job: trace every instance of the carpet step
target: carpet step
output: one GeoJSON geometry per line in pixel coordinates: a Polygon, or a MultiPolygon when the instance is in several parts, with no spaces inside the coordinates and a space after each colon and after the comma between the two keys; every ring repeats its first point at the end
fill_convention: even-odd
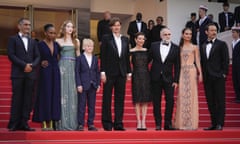
{"type": "Polygon", "coordinates": [[[113,131],[109,132],[103,131],[101,129],[97,132],[93,132],[85,131],[81,132],[77,131],[50,131],[52,132],[38,130],[35,132],[14,132],[0,131],[0,139],[3,141],[15,143],[19,143],[27,141],[33,143],[63,143],[96,143],[115,143],[120,144],[124,143],[128,144],[139,143],[168,143],[166,144],[175,143],[179,144],[188,143],[195,143],[199,144],[212,143],[216,143],[220,144],[227,143],[236,144],[240,142],[239,130],[230,130],[218,131],[210,132],[201,130],[191,131],[157,131],[153,130],[143,131],[136,131],[135,129],[129,130],[125,132],[113,131]]]}

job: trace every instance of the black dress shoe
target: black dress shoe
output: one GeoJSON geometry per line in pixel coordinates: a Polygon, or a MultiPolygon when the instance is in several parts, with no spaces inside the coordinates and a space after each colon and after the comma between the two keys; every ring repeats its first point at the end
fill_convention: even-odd
{"type": "Polygon", "coordinates": [[[240,102],[240,100],[237,99],[232,102],[237,103],[239,104],[240,102]]]}
{"type": "Polygon", "coordinates": [[[35,131],[35,129],[31,128],[28,126],[24,126],[22,129],[22,130],[27,131],[35,131]]]}
{"type": "Polygon", "coordinates": [[[156,126],[156,129],[154,130],[159,131],[161,130],[161,126],[156,126]]]}
{"type": "Polygon", "coordinates": [[[84,127],[81,125],[79,125],[77,130],[80,131],[84,131],[84,127]]]}
{"type": "Polygon", "coordinates": [[[166,126],[165,125],[164,130],[179,130],[175,128],[170,125],[171,126],[166,126]]]}
{"type": "Polygon", "coordinates": [[[112,131],[112,128],[104,128],[104,131],[112,131]]]}
{"type": "Polygon", "coordinates": [[[122,127],[114,127],[114,130],[117,131],[125,131],[126,129],[122,127]]]}
{"type": "Polygon", "coordinates": [[[92,125],[88,127],[88,130],[91,131],[98,131],[96,127],[92,125]]]}
{"type": "Polygon", "coordinates": [[[16,127],[13,127],[9,128],[9,131],[17,131],[19,129],[16,127]]]}
{"type": "Polygon", "coordinates": [[[224,128],[220,125],[217,125],[215,128],[215,130],[222,130],[224,128]]]}
{"type": "Polygon", "coordinates": [[[204,130],[215,130],[216,128],[216,126],[211,126],[207,128],[204,128],[204,130]]]}

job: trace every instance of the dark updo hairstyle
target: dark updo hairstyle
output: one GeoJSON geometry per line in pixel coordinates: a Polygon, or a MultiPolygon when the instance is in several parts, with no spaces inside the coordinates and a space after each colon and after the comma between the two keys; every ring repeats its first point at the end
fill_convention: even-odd
{"type": "Polygon", "coordinates": [[[135,35],[135,39],[139,38],[138,37],[138,36],[143,35],[145,38],[146,40],[146,37],[144,33],[142,32],[137,32],[135,35]]]}
{"type": "Polygon", "coordinates": [[[52,24],[48,24],[44,25],[44,31],[46,32],[51,28],[55,26],[52,24]]]}

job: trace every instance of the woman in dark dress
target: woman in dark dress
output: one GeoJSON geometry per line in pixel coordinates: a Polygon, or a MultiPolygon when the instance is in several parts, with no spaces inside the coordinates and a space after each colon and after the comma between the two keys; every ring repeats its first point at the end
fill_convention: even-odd
{"type": "Polygon", "coordinates": [[[38,44],[39,49],[41,57],[41,65],[39,71],[39,77],[38,90],[36,102],[34,110],[33,121],[38,122],[42,122],[42,130],[53,130],[53,122],[56,121],[60,120],[61,107],[60,94],[60,73],[58,63],[59,50],[59,46],[55,41],[56,34],[54,26],[51,24],[46,24],[44,27],[45,39],[38,44]]]}
{"type": "Polygon", "coordinates": [[[130,50],[131,56],[131,61],[133,65],[132,82],[132,97],[133,103],[135,106],[136,115],[137,119],[137,130],[147,130],[146,125],[146,119],[148,104],[151,101],[150,96],[150,78],[148,66],[148,53],[147,48],[143,48],[143,45],[145,41],[145,37],[144,33],[139,32],[141,33],[137,33],[135,39],[136,43],[136,47],[130,50]]]}

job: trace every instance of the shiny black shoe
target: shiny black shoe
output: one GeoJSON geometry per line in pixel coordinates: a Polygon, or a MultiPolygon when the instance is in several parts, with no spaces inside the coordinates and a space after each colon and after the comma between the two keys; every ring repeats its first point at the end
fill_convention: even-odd
{"type": "Polygon", "coordinates": [[[170,125],[171,126],[166,126],[165,125],[164,130],[179,130],[175,128],[170,125]]]}
{"type": "Polygon", "coordinates": [[[159,131],[162,129],[161,126],[156,126],[156,129],[154,130],[159,131]]]}
{"type": "Polygon", "coordinates": [[[204,130],[215,130],[216,128],[216,126],[211,126],[207,128],[204,128],[204,130]]]}
{"type": "Polygon", "coordinates": [[[91,131],[98,131],[98,129],[93,125],[92,125],[88,127],[88,130],[91,131]]]}
{"type": "Polygon", "coordinates": [[[125,131],[126,129],[122,127],[114,127],[114,130],[117,131],[125,131]]]}
{"type": "Polygon", "coordinates": [[[81,125],[79,125],[77,130],[80,131],[84,131],[84,127],[81,125]]]}
{"type": "Polygon", "coordinates": [[[217,125],[215,128],[215,130],[223,130],[223,127],[221,125],[217,125]]]}
{"type": "Polygon", "coordinates": [[[240,104],[240,100],[237,99],[232,102],[239,104],[240,104]]]}
{"type": "Polygon", "coordinates": [[[35,131],[35,129],[31,128],[28,126],[24,126],[22,129],[22,130],[27,131],[35,131]]]}
{"type": "Polygon", "coordinates": [[[9,131],[17,131],[19,129],[16,127],[13,127],[9,128],[9,131]]]}

